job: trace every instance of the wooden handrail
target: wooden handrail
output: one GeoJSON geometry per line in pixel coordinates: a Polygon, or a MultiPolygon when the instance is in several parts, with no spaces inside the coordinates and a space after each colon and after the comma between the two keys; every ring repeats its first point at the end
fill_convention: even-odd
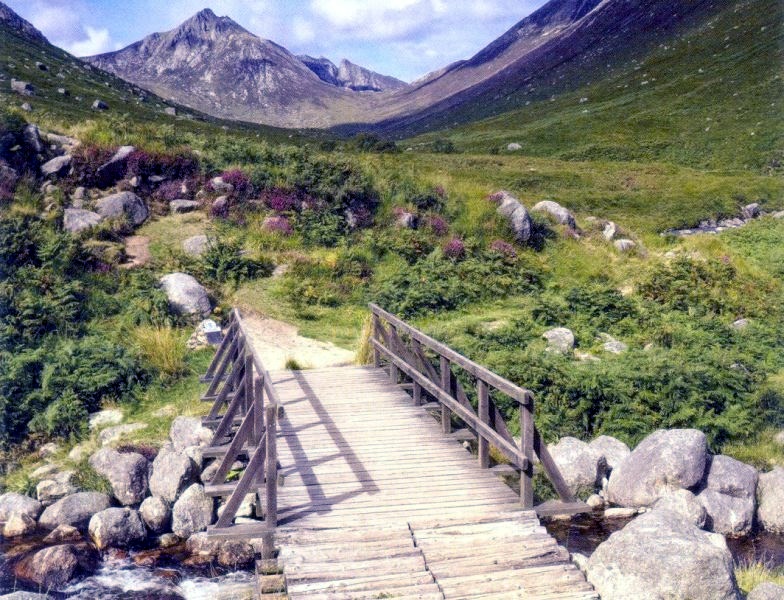
{"type": "Polygon", "coordinates": [[[203,380],[209,387],[203,399],[213,402],[209,415],[204,421],[206,426],[215,425],[212,442],[208,450],[210,455],[221,457],[219,467],[204,489],[209,495],[226,496],[227,501],[215,525],[207,529],[209,534],[221,536],[231,527],[239,507],[248,492],[255,489],[259,499],[264,495],[264,533],[266,552],[270,557],[273,550],[272,534],[277,526],[277,416],[281,403],[271,378],[253,344],[239,311],[235,308],[229,317],[226,334],[203,380]],[[248,454],[249,462],[236,484],[226,484],[226,478],[234,461],[242,453],[248,454]]]}
{"type": "Polygon", "coordinates": [[[384,359],[389,366],[390,380],[397,385],[401,374],[413,382],[414,403],[420,405],[423,390],[441,404],[441,423],[444,434],[451,432],[453,414],[475,432],[478,438],[478,460],[481,468],[490,467],[490,446],[497,448],[520,472],[520,497],[523,508],[533,508],[533,474],[534,458],[538,457],[544,471],[563,502],[574,503],[575,499],[565,482],[534,424],[534,395],[529,391],[509,381],[467,358],[376,305],[370,303],[373,325],[370,343],[373,350],[375,367],[381,367],[384,359]],[[502,417],[490,395],[492,388],[512,398],[519,405],[521,440],[519,446],[511,439],[502,417]],[[474,410],[452,369],[454,364],[476,379],[478,405],[478,412],[474,410]],[[438,372],[424,353],[423,348],[436,354],[439,364],[438,372]],[[401,332],[410,338],[412,349],[407,348],[401,336],[401,332]]]}

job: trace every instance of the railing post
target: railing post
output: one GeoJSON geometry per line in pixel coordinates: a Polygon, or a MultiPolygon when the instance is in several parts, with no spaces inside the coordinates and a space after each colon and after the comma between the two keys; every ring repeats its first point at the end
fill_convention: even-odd
{"type": "MultiPolygon", "coordinates": [[[[413,382],[413,400],[415,406],[420,406],[423,404],[422,395],[422,386],[415,379],[413,382]]],[[[421,343],[416,339],[412,337],[411,339],[414,361],[415,363],[419,362],[419,356],[421,353],[421,343]]],[[[416,364],[413,367],[418,368],[416,364]]],[[[420,369],[425,375],[426,373],[420,369]]]]}
{"type": "Polygon", "coordinates": [[[277,413],[278,407],[271,403],[266,409],[265,421],[266,429],[266,465],[265,469],[266,485],[266,508],[265,521],[269,529],[274,529],[277,525],[277,448],[276,442],[277,422],[277,413]]]}
{"type": "Polygon", "coordinates": [[[253,383],[253,390],[252,399],[254,410],[254,423],[252,437],[252,441],[254,445],[258,445],[262,437],[264,430],[264,388],[265,382],[263,374],[254,376],[253,383]]]}
{"type": "MultiPolygon", "coordinates": [[[[389,363],[389,372],[390,380],[393,385],[397,385],[399,382],[399,370],[397,366],[391,361],[389,363]]],[[[390,339],[394,339],[396,335],[396,329],[394,325],[390,324],[390,339]]],[[[394,348],[388,349],[395,355],[394,348]]]]}
{"type": "Polygon", "coordinates": [[[520,488],[520,496],[522,508],[529,509],[533,508],[533,487],[534,443],[535,428],[534,421],[534,400],[532,394],[525,394],[526,403],[520,405],[520,415],[521,449],[522,453],[527,460],[527,468],[521,471],[520,488]]]}
{"type": "Polygon", "coordinates": [[[254,383],[254,364],[252,355],[249,351],[245,357],[244,375],[245,381],[245,396],[242,408],[242,415],[247,414],[254,401],[255,396],[254,383]]]}
{"type": "MultiPolygon", "coordinates": [[[[374,311],[372,314],[372,323],[371,338],[380,343],[381,339],[380,331],[381,325],[379,316],[374,311]]],[[[373,345],[373,363],[375,368],[381,368],[381,352],[373,345]]]]}
{"type": "MultiPolygon", "coordinates": [[[[453,385],[454,377],[451,371],[450,362],[446,357],[440,355],[441,388],[452,397],[454,397],[454,387],[453,385]]],[[[451,411],[446,405],[441,404],[441,418],[442,432],[448,434],[452,432],[451,415],[451,411]]]]}
{"type": "MultiPolygon", "coordinates": [[[[477,383],[478,405],[478,416],[480,421],[484,424],[490,425],[489,396],[489,388],[487,383],[478,378],[477,383]]],[[[489,443],[480,433],[478,436],[478,460],[480,468],[484,469],[489,468],[490,461],[489,452],[489,443]]]]}

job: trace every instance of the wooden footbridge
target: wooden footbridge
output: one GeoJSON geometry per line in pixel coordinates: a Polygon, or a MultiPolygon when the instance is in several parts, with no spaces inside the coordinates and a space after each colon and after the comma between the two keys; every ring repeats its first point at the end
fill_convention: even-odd
{"type": "Polygon", "coordinates": [[[238,311],[234,310],[224,339],[203,381],[210,385],[203,399],[213,404],[204,424],[214,429],[214,438],[204,457],[216,457],[221,464],[205,491],[210,495],[227,499],[208,535],[220,539],[260,539],[262,551],[257,566],[259,594],[277,593],[312,600],[383,598],[418,599],[592,599],[598,597],[562,547],[541,527],[537,515],[584,512],[587,508],[571,496],[533,423],[534,395],[469,360],[372,304],[374,366],[268,373],[251,344],[238,311]],[[562,499],[535,507],[532,479],[536,461],[562,499]],[[503,394],[519,405],[521,441],[513,440],[494,400],[503,394]],[[240,508],[253,501],[257,518],[237,517],[240,508]],[[520,481],[518,493],[498,476],[498,470],[520,481]],[[244,470],[235,461],[245,457],[244,470]]]}

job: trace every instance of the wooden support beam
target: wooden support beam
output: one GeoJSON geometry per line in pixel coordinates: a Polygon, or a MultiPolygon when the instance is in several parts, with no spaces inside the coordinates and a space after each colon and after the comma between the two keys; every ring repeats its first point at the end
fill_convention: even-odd
{"type": "MultiPolygon", "coordinates": [[[[441,355],[440,361],[441,389],[452,398],[454,397],[454,387],[453,385],[454,375],[451,370],[450,361],[445,357],[441,355]]],[[[452,432],[451,412],[446,404],[442,404],[441,413],[441,425],[443,434],[448,434],[452,432]]]]}
{"type": "MultiPolygon", "coordinates": [[[[478,408],[478,416],[481,422],[490,426],[490,414],[489,389],[487,383],[480,379],[477,382],[478,408]]],[[[478,460],[480,467],[485,469],[490,467],[489,444],[487,439],[480,434],[478,444],[478,460]]]]}
{"type": "Polygon", "coordinates": [[[535,427],[533,413],[534,409],[533,398],[526,405],[520,405],[521,452],[529,461],[527,468],[521,470],[520,485],[520,494],[521,504],[524,509],[529,509],[533,507],[533,468],[535,427]]]}

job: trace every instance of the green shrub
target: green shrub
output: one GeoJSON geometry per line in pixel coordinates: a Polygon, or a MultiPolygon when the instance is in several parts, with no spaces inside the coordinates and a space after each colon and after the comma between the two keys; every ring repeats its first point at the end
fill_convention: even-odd
{"type": "Polygon", "coordinates": [[[207,278],[219,284],[230,283],[236,286],[245,281],[261,277],[268,277],[274,269],[274,264],[268,260],[253,259],[243,255],[240,243],[222,238],[210,240],[207,250],[201,258],[202,268],[207,278]]]}
{"type": "Polygon", "coordinates": [[[49,405],[44,412],[37,415],[32,419],[29,426],[32,433],[42,434],[49,438],[71,439],[78,440],[87,432],[88,412],[84,404],[73,391],[67,390],[56,400],[49,405]]]}
{"type": "Polygon", "coordinates": [[[331,210],[305,209],[298,216],[295,223],[295,229],[300,235],[304,243],[309,246],[318,246],[333,247],[337,245],[349,231],[348,225],[345,215],[331,210]]]}

